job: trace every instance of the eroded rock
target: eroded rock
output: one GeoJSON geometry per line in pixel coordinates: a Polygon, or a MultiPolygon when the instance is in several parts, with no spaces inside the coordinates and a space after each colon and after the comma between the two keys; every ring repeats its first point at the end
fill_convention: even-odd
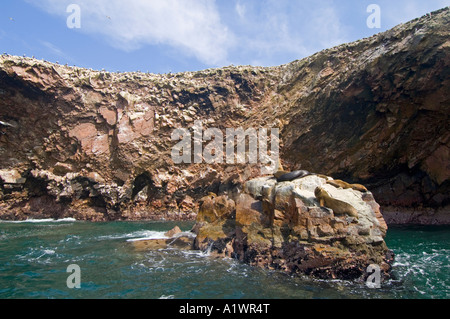
{"type": "Polygon", "coordinates": [[[245,184],[244,191],[237,199],[235,205],[228,205],[227,218],[202,218],[201,216],[216,216],[215,207],[231,200],[224,197],[211,197],[203,201],[200,207],[201,215],[193,231],[197,234],[194,247],[203,250],[209,249],[216,254],[235,258],[247,263],[273,269],[279,269],[294,274],[306,274],[321,278],[362,279],[367,275],[366,268],[371,264],[379,265],[385,278],[389,277],[393,255],[384,242],[387,227],[380,213],[378,205],[369,191],[362,192],[349,188],[337,188],[327,183],[332,178],[321,178],[315,174],[288,182],[276,183],[270,177],[251,180],[245,184]],[[342,213],[336,214],[332,208],[320,206],[319,198],[315,198],[314,190],[320,187],[327,190],[329,195],[353,207],[357,212],[357,216],[342,213]]]}

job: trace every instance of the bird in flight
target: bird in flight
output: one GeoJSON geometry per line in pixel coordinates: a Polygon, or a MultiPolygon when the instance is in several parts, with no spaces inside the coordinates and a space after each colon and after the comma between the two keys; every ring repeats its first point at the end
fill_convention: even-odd
{"type": "Polygon", "coordinates": [[[6,126],[13,127],[13,125],[6,122],[0,121],[0,125],[2,126],[6,126]]]}
{"type": "Polygon", "coordinates": [[[10,22],[11,21],[16,21],[11,17],[9,17],[10,22]]]}

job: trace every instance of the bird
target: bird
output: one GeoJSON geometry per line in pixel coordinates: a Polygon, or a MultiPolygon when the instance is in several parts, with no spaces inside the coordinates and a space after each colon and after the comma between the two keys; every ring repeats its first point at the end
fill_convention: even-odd
{"type": "Polygon", "coordinates": [[[110,16],[106,16],[106,19],[107,17],[110,21],[111,19],[111,17],[110,16]]]}
{"type": "Polygon", "coordinates": [[[11,17],[9,17],[10,22],[11,21],[16,21],[11,17]]]}
{"type": "Polygon", "coordinates": [[[5,126],[13,127],[13,125],[6,122],[0,121],[0,125],[5,126]]]}

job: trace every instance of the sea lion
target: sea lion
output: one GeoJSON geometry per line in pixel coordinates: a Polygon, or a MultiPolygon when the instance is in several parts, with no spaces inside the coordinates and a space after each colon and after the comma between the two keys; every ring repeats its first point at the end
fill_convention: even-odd
{"type": "Polygon", "coordinates": [[[322,174],[315,174],[316,176],[323,179],[328,180],[331,178],[327,176],[322,174]]]}
{"type": "Polygon", "coordinates": [[[301,178],[306,176],[311,175],[311,173],[305,170],[298,170],[288,173],[284,174],[277,178],[277,182],[281,182],[290,181],[301,178]]]}
{"type": "Polygon", "coordinates": [[[277,177],[277,179],[283,175],[287,174],[288,173],[290,172],[285,171],[283,167],[280,159],[278,159],[278,165],[277,172],[274,174],[273,174],[276,179],[277,177]]]}
{"type": "Polygon", "coordinates": [[[273,174],[276,179],[277,179],[284,175],[289,173],[289,172],[282,170],[277,171],[275,174],[273,174]]]}
{"type": "Polygon", "coordinates": [[[350,184],[344,181],[340,180],[327,180],[327,182],[326,183],[331,185],[337,188],[342,187],[343,189],[347,189],[351,188],[358,191],[363,192],[368,192],[367,188],[360,184],[350,184]]]}
{"type": "Polygon", "coordinates": [[[351,184],[352,188],[353,189],[364,193],[368,192],[368,189],[364,186],[360,184],[351,184]]]}
{"type": "Polygon", "coordinates": [[[336,215],[348,215],[352,217],[358,218],[358,213],[356,209],[351,205],[343,201],[336,199],[332,197],[321,187],[317,187],[314,192],[316,197],[319,202],[320,206],[329,208],[333,210],[336,215]]]}

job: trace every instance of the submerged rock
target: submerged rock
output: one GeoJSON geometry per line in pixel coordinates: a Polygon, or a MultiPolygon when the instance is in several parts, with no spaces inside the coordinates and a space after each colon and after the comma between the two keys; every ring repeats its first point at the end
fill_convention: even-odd
{"type": "Polygon", "coordinates": [[[177,225],[175,228],[169,231],[164,234],[165,238],[140,239],[132,240],[130,241],[134,249],[138,251],[153,250],[172,248],[187,250],[193,249],[193,243],[195,237],[193,233],[189,232],[182,232],[180,228],[177,225]]]}
{"type": "Polygon", "coordinates": [[[194,245],[195,249],[210,250],[215,254],[236,258],[247,263],[271,269],[279,269],[292,274],[305,274],[320,278],[363,279],[368,275],[367,267],[372,264],[378,265],[384,277],[389,276],[393,255],[384,242],[387,226],[380,212],[378,205],[369,191],[362,192],[351,188],[338,188],[326,182],[333,179],[324,176],[310,175],[293,181],[279,183],[272,177],[264,177],[251,180],[245,183],[244,190],[237,198],[235,202],[226,196],[210,197],[202,201],[196,225],[193,230],[197,235],[194,245]],[[320,198],[316,198],[315,191],[318,187],[325,190],[330,197],[353,208],[358,214],[350,214],[327,207],[327,202],[320,204],[320,198]],[[218,207],[222,213],[217,214],[218,207]]]}
{"type": "Polygon", "coordinates": [[[176,235],[183,232],[181,230],[178,226],[175,226],[174,228],[165,233],[165,236],[170,237],[174,237],[176,235]]]}

